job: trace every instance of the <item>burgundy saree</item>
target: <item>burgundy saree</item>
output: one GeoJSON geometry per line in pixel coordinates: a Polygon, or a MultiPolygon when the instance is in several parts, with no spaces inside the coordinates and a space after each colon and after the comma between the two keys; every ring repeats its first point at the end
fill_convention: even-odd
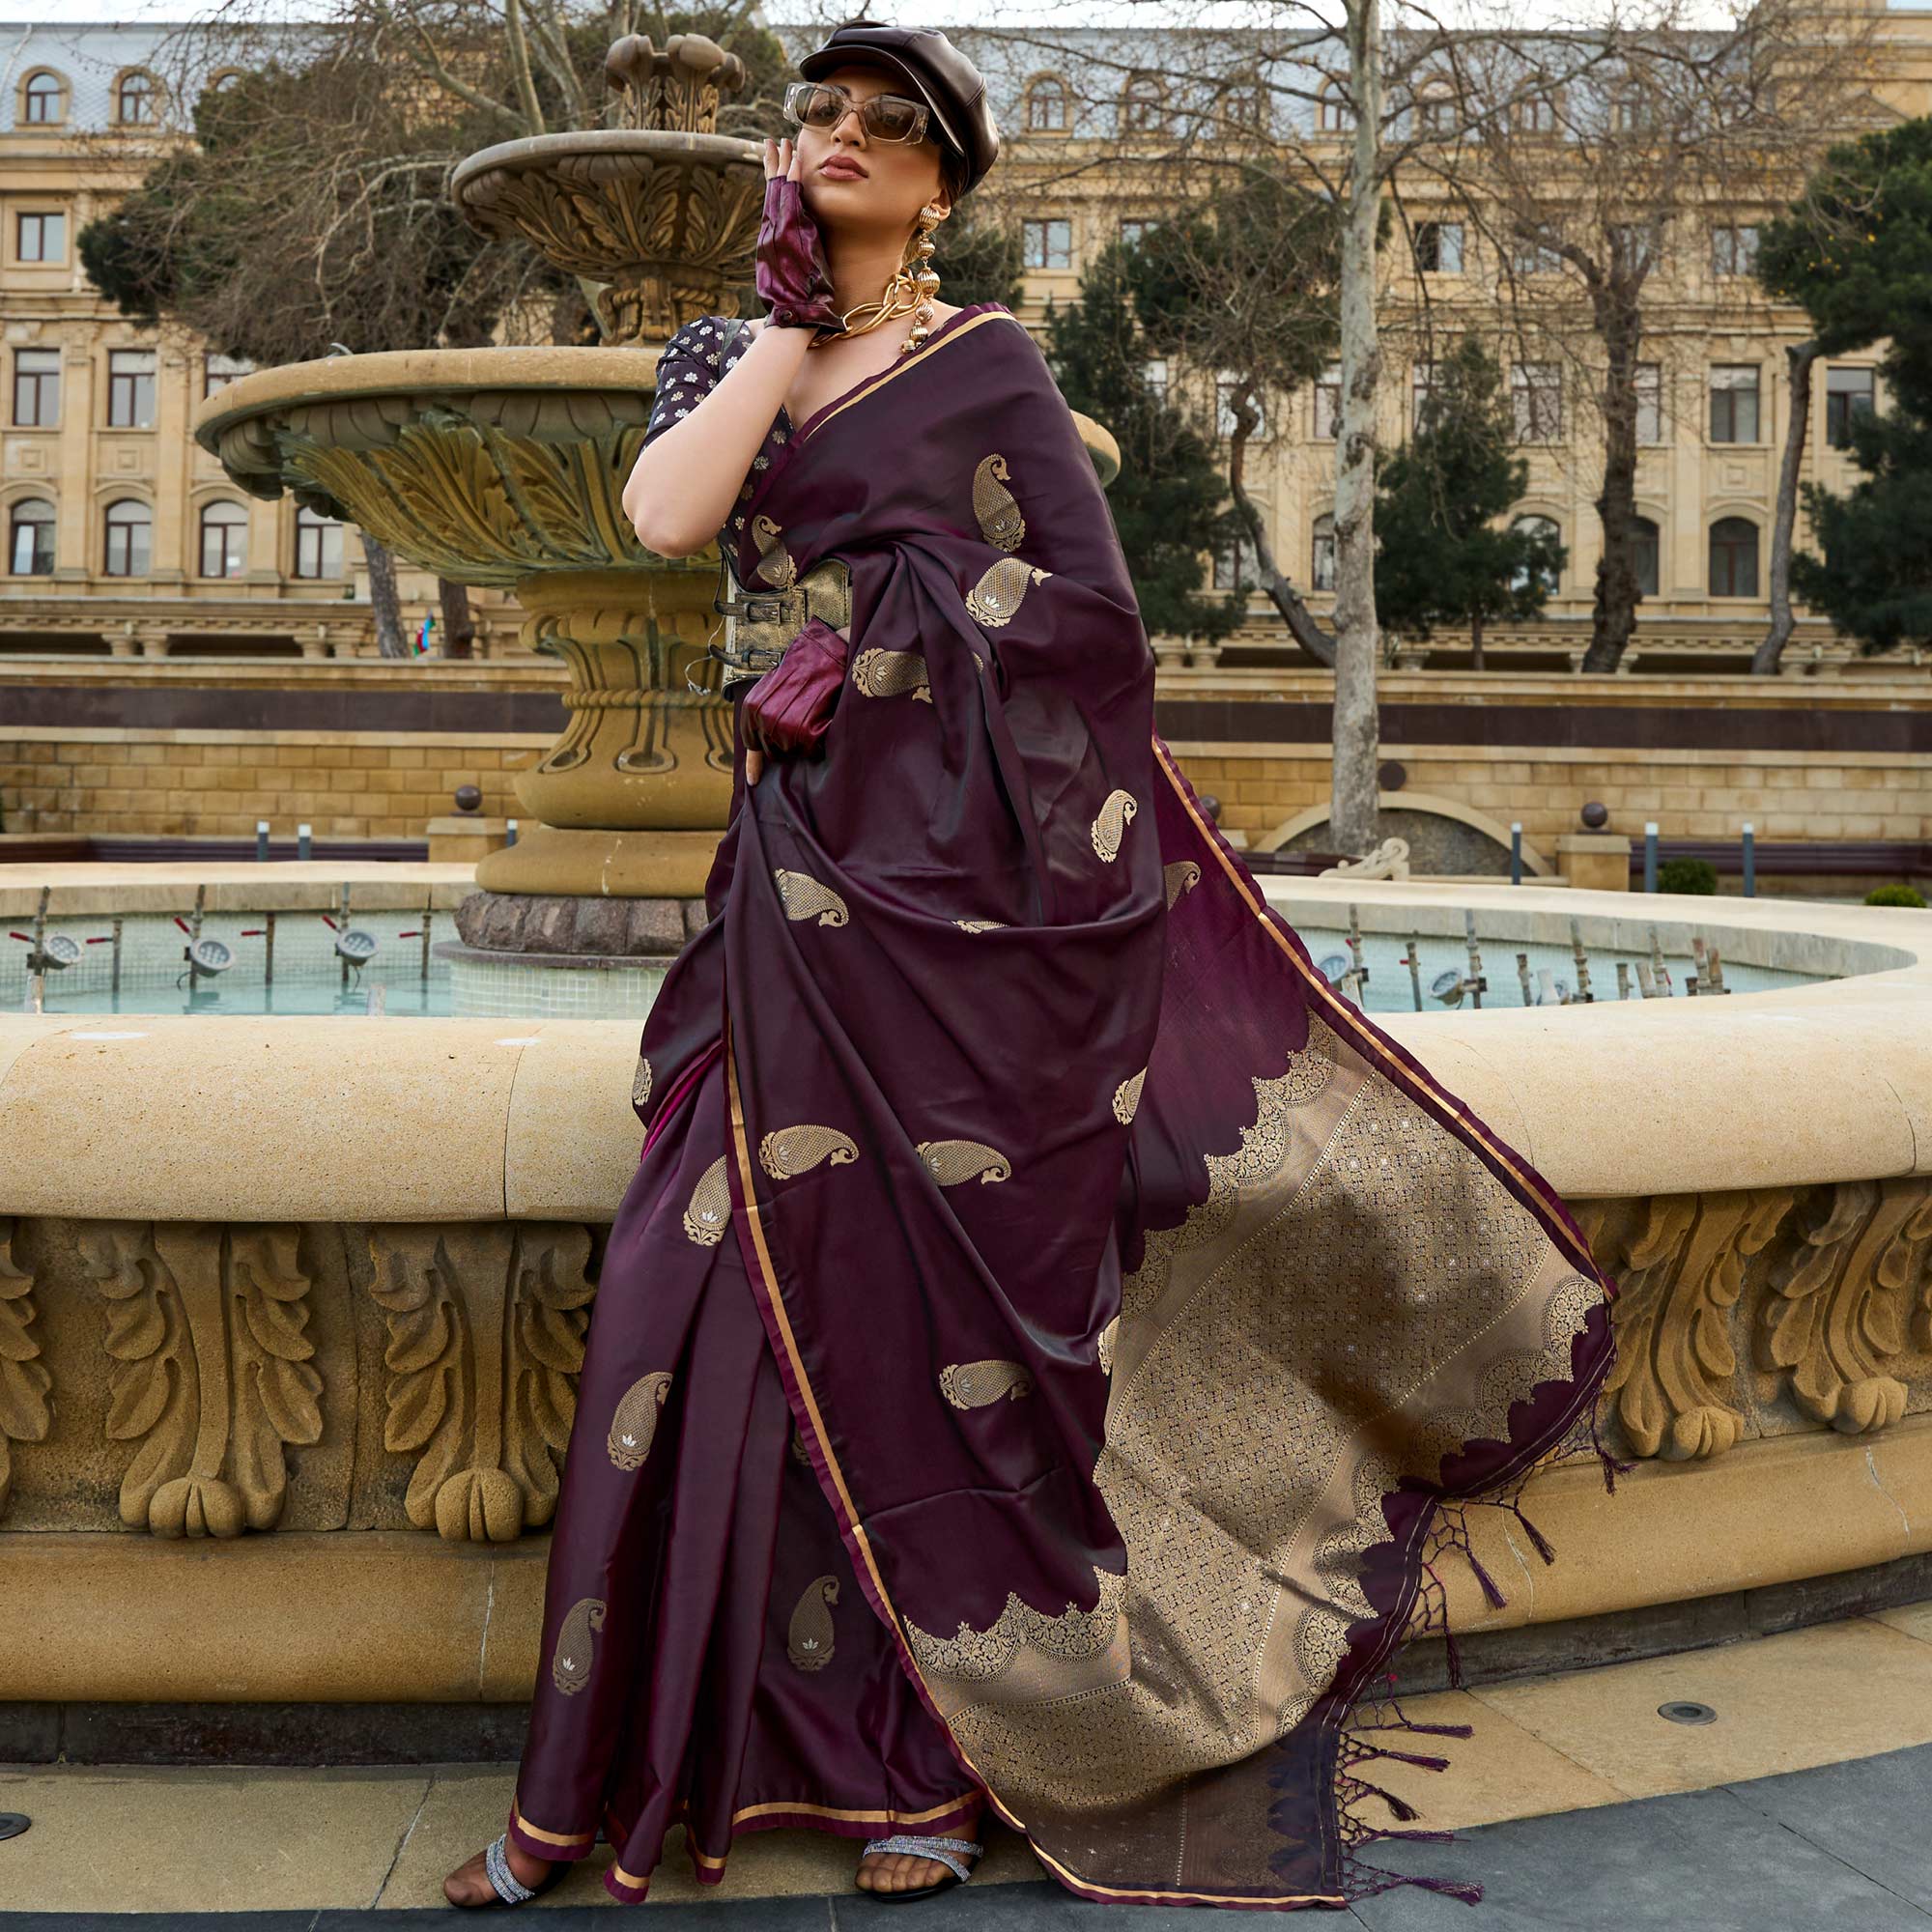
{"type": "Polygon", "coordinates": [[[848,674],[819,757],[777,757],[735,803],[706,893],[714,920],[679,955],[644,1029],[635,1099],[649,1137],[607,1256],[559,1504],[536,1702],[512,1829],[538,1857],[582,1856],[601,1822],[618,1851],[610,1889],[639,1900],[668,1819],[687,1817],[700,1869],[759,1822],[943,1832],[988,1800],[1067,1888],[1092,1899],[1275,1909],[1342,1902],[1389,1882],[1362,1858],[1392,1813],[1359,1768],[1388,1748],[1366,1701],[1421,1607],[1427,1562],[1468,1500],[1510,1500],[1532,1466],[1582,1444],[1609,1356],[1608,1286],[1548,1184],[1317,974],[1153,732],[1153,662],[1104,495],[1037,345],[1008,310],[985,302],[952,316],[917,352],[811,416],[754,481],[734,532],[740,582],[778,588],[836,554],[853,573],[848,674]],[[739,1687],[731,1764],[707,1781],[681,1659],[739,1687]],[[680,1551],[717,1541],[698,1598],[679,1592],[680,1551]],[[783,1759],[820,1724],[810,1795],[783,1759]],[[767,1598],[738,1605],[728,1572],[741,1564],[767,1598]]]}

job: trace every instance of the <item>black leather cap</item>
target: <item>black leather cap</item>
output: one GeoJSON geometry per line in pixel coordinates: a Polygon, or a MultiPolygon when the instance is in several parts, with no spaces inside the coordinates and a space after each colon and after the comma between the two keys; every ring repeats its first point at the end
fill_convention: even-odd
{"type": "Polygon", "coordinates": [[[895,27],[866,19],[840,24],[824,43],[798,62],[798,72],[807,79],[816,79],[849,63],[878,65],[901,78],[930,109],[941,139],[965,159],[968,175],[964,187],[973,187],[994,164],[1000,150],[1000,137],[982,78],[974,64],[938,30],[895,27]]]}

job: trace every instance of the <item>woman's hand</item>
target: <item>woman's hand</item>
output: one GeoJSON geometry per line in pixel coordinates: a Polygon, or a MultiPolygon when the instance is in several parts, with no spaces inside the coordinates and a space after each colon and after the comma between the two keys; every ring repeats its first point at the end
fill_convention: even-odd
{"type": "Polygon", "coordinates": [[[842,327],[842,317],[834,307],[834,291],[818,227],[804,203],[799,175],[800,152],[791,139],[767,137],[765,144],[766,191],[761,227],[755,249],[755,284],[758,297],[768,304],[770,327],[837,330],[842,327]]]}

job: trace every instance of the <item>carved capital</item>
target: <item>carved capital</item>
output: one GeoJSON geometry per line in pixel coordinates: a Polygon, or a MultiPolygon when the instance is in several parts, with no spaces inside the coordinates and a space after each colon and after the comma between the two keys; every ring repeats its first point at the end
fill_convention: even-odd
{"type": "Polygon", "coordinates": [[[508,1541],[549,1520],[556,1503],[559,1467],[570,1433],[594,1286],[584,1278],[590,1244],[588,1230],[572,1224],[388,1225],[371,1230],[372,1295],[388,1319],[386,1449],[417,1458],[405,1499],[410,1521],[452,1541],[508,1541]]]}
{"type": "Polygon", "coordinates": [[[118,1366],[111,1374],[107,1437],[136,1445],[119,1492],[122,1520],[158,1535],[231,1537],[276,1524],[288,1486],[284,1445],[313,1443],[321,1437],[321,1377],[309,1364],[307,1277],[299,1262],[299,1230],[294,1226],[101,1222],[82,1226],[77,1239],[83,1264],[106,1301],[105,1350],[118,1366]]]}

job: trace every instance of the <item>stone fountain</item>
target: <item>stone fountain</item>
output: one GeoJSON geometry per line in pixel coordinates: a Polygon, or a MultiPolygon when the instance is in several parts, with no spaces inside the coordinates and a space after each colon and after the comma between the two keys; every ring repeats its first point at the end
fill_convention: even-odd
{"type": "MultiPolygon", "coordinates": [[[[460,583],[511,588],[524,611],[523,641],[567,666],[569,725],[515,787],[526,816],[518,842],[478,862],[475,894],[457,916],[463,944],[439,947],[457,969],[457,1011],[542,1011],[542,999],[505,997],[500,969],[637,966],[654,980],[703,918],[702,891],[729,808],[732,716],[704,645],[715,634],[716,550],[668,560],[639,544],[618,500],[650,416],[657,352],[677,326],[707,313],[734,313],[751,279],[765,184],[759,144],[716,132],[719,108],[748,78],[742,61],[700,35],[683,34],[660,48],[639,35],[616,42],[606,62],[621,126],[514,140],[470,156],[451,179],[456,206],[486,236],[527,242],[586,288],[604,335],[600,346],[407,351],[327,358],[263,371],[230,384],[200,409],[193,433],[242,488],[269,499],[282,495],[370,530],[398,554],[460,583]],[[466,1000],[463,967],[488,963],[492,989],[466,1000]]],[[[1104,480],[1119,469],[1112,437],[1080,419],[1104,480]]],[[[636,1010],[605,973],[591,1010],[636,1010]]]]}

